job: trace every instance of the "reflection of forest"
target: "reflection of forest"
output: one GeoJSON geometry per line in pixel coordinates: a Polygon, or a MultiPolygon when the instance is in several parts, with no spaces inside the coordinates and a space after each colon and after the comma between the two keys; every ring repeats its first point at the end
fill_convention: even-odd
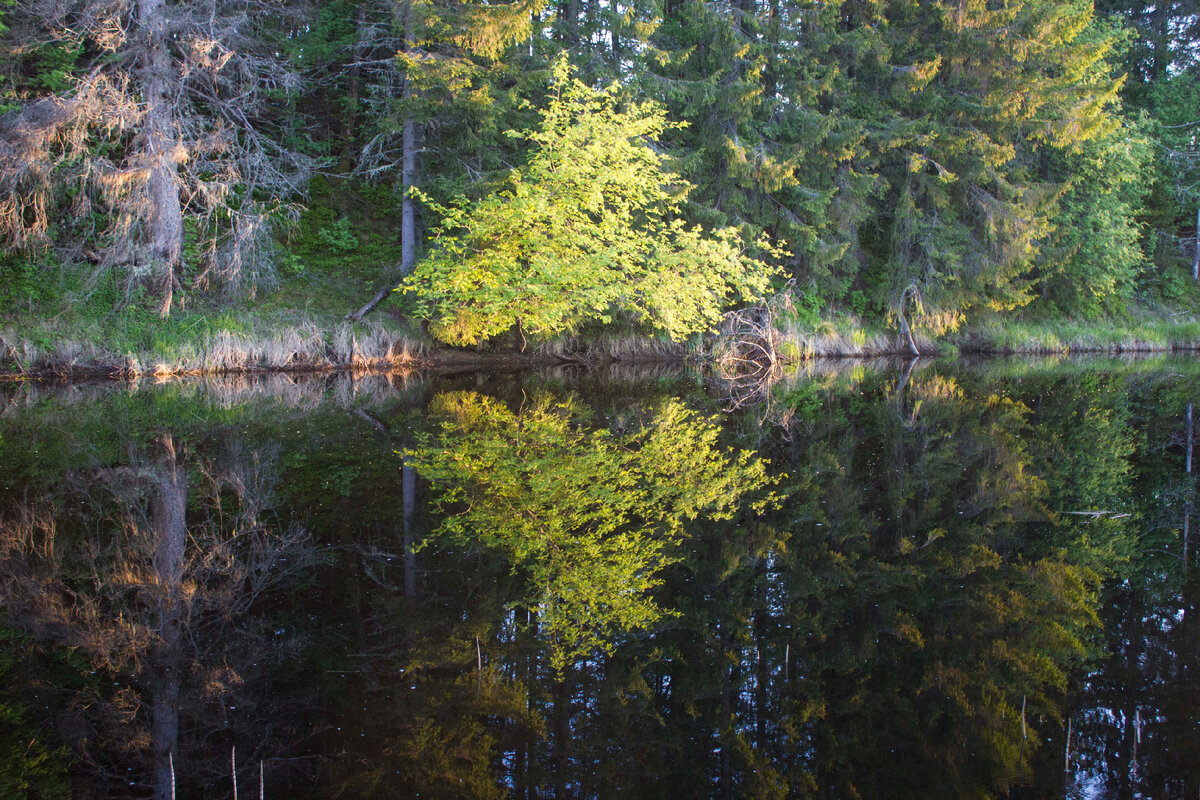
{"type": "MultiPolygon", "coordinates": [[[[1189,682],[1200,648],[1184,532],[1194,527],[1187,385],[1173,377],[1066,370],[1009,374],[1002,384],[983,373],[920,366],[822,373],[778,386],[770,406],[727,416],[687,378],[555,376],[515,383],[472,376],[416,387],[418,394],[330,392],[280,414],[222,404],[219,422],[60,450],[107,454],[59,475],[14,447],[13,427],[0,429],[2,455],[30,462],[7,479],[3,575],[8,639],[60,682],[49,692],[26,666],[0,661],[0,712],[17,709],[13,731],[36,733],[40,743],[23,757],[27,777],[68,762],[79,786],[136,775],[139,795],[162,795],[173,765],[181,798],[228,789],[235,745],[243,796],[256,796],[259,761],[265,764],[267,797],[296,786],[330,797],[939,797],[1061,796],[1094,788],[1116,797],[1195,794],[1196,705],[1189,682]]],[[[129,431],[158,416],[153,395],[121,405],[129,431]]]]}
{"type": "MultiPolygon", "coordinates": [[[[252,614],[277,584],[312,561],[313,552],[302,529],[280,530],[270,519],[277,449],[245,451],[234,441],[211,457],[194,457],[168,432],[141,449],[129,443],[124,461],[93,466],[67,473],[54,491],[19,505],[4,518],[0,543],[0,594],[8,624],[29,633],[34,641],[59,648],[83,674],[49,719],[89,779],[78,782],[76,796],[107,797],[123,792],[166,798],[191,796],[200,787],[233,780],[234,749],[242,747],[244,781],[257,761],[290,749],[285,740],[295,735],[284,720],[297,717],[297,705],[280,714],[286,691],[268,681],[268,669],[293,643],[252,614]]],[[[61,776],[61,767],[41,765],[38,771],[61,776]]],[[[67,796],[57,780],[50,781],[56,795],[67,796]]]]}

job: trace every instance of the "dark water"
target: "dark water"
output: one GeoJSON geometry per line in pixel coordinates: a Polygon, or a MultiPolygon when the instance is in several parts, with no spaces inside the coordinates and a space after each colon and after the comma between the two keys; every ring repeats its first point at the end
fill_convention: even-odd
{"type": "Polygon", "coordinates": [[[3,386],[0,395],[0,797],[233,797],[251,798],[564,797],[775,798],[1195,797],[1200,790],[1200,596],[1194,548],[1200,363],[1168,359],[1138,362],[1091,361],[816,365],[767,389],[657,370],[428,377],[335,376],[141,385],[3,386]]]}

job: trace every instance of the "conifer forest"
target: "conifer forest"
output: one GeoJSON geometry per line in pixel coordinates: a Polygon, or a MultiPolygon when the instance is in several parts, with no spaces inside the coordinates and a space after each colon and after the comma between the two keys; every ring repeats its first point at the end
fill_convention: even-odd
{"type": "Polygon", "coordinates": [[[388,338],[387,352],[415,343],[511,350],[549,341],[584,343],[612,334],[679,344],[715,333],[730,310],[765,308],[796,354],[812,353],[814,335],[862,351],[974,346],[996,349],[1194,345],[1200,209],[1200,19],[1191,0],[1161,4],[1074,0],[616,2],[585,0],[507,2],[216,0],[204,3],[16,0],[0,6],[0,310],[9,369],[90,358],[210,359],[218,338],[290,333],[310,361],[342,339],[388,338]]]}

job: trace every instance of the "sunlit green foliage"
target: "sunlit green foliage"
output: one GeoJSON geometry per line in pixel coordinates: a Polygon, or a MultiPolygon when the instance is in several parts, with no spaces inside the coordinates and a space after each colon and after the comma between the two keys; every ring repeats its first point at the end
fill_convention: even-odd
{"type": "Polygon", "coordinates": [[[678,557],[675,548],[685,534],[688,521],[726,519],[737,513],[748,496],[759,509],[769,500],[757,496],[770,483],[763,463],[745,451],[730,452],[718,444],[719,426],[674,401],[656,408],[644,428],[622,435],[589,428],[587,416],[575,400],[557,401],[548,396],[534,396],[516,413],[497,401],[470,392],[437,395],[429,409],[439,434],[411,453],[417,472],[441,488],[437,506],[449,512],[436,534],[463,545],[482,546],[503,554],[530,581],[530,600],[550,636],[553,662],[559,669],[596,650],[611,650],[614,635],[649,627],[665,613],[650,592],[661,583],[658,570],[678,557]]]}
{"type": "Polygon", "coordinates": [[[518,326],[525,333],[541,336],[572,330],[587,321],[610,322],[616,313],[630,314],[637,323],[678,340],[713,327],[728,304],[761,296],[771,272],[764,262],[747,254],[740,236],[732,228],[708,232],[675,218],[679,198],[689,187],[663,168],[661,156],[651,147],[668,126],[663,110],[650,102],[621,107],[617,85],[596,92],[577,80],[565,59],[556,63],[552,98],[537,130],[524,135],[535,149],[526,167],[510,172],[505,190],[476,203],[436,209],[444,218],[434,237],[434,250],[403,287],[417,296],[435,337],[453,344],[473,344],[518,326]]]}

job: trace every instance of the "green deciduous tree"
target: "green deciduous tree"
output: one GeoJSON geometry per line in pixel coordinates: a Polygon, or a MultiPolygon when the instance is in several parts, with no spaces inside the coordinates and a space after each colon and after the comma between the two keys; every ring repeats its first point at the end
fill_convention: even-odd
{"type": "Polygon", "coordinates": [[[554,65],[554,91],[537,130],[523,135],[534,147],[527,166],[510,171],[505,189],[476,203],[438,209],[444,216],[433,251],[403,288],[416,295],[436,337],[452,344],[473,344],[518,326],[521,331],[543,336],[570,331],[589,321],[609,322],[618,312],[677,340],[714,326],[722,310],[732,302],[753,300],[765,291],[772,269],[762,260],[748,254],[740,234],[729,228],[710,231],[688,226],[674,215],[689,186],[664,168],[662,157],[652,145],[670,125],[661,108],[651,102],[621,107],[616,85],[597,92],[579,82],[564,59],[554,65]]]}

